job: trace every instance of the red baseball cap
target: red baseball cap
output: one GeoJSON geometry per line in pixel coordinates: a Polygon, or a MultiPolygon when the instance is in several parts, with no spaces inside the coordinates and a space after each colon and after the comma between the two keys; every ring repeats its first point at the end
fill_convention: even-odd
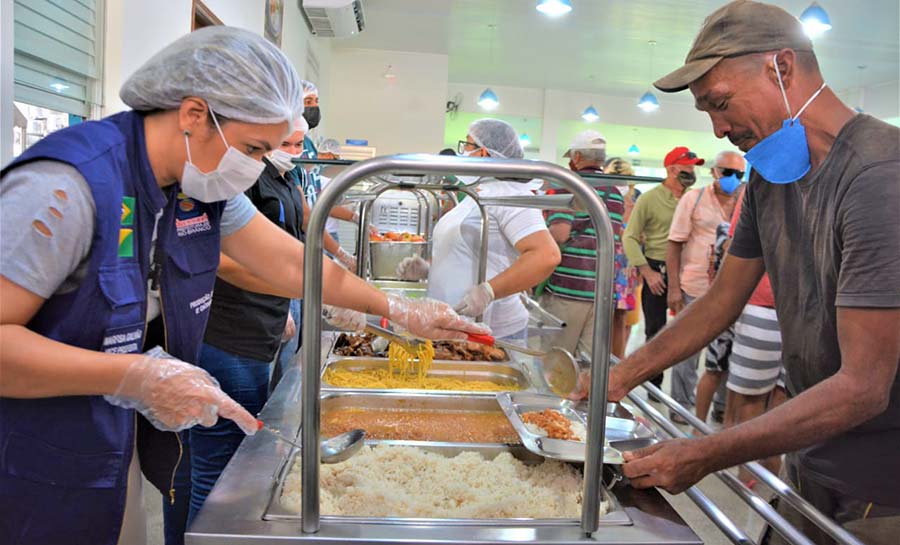
{"type": "Polygon", "coordinates": [[[670,151],[665,157],[664,162],[664,166],[666,167],[677,164],[688,165],[703,165],[706,161],[699,157],[687,147],[679,146],[670,151]]]}

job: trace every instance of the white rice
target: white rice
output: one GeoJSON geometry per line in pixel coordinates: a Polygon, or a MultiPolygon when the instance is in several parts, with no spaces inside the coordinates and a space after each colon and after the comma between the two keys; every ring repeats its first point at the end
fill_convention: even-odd
{"type": "MultiPolygon", "coordinates": [[[[343,463],[322,465],[320,476],[321,487],[320,502],[322,515],[385,517],[462,518],[579,518],[581,509],[582,476],[578,470],[561,462],[548,460],[538,465],[526,465],[506,451],[487,461],[478,452],[464,452],[452,458],[413,447],[386,446],[366,447],[356,455],[343,463]]],[[[301,480],[299,456],[285,481],[282,503],[285,508],[299,512],[301,507],[301,480]]],[[[607,511],[606,502],[601,505],[601,515],[607,511]]]]}

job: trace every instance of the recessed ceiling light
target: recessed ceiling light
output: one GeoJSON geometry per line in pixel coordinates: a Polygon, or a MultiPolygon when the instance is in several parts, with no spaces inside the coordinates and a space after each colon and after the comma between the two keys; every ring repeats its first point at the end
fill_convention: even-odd
{"type": "Polygon", "coordinates": [[[569,13],[572,9],[570,0],[540,0],[537,4],[536,9],[540,12],[548,16],[555,17],[569,13]]]}

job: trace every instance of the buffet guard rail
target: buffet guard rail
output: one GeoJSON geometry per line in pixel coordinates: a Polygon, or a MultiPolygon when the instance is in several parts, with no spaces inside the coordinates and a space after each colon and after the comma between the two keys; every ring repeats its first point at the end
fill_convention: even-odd
{"type": "MultiPolygon", "coordinates": [[[[610,347],[609,324],[612,318],[614,250],[612,226],[606,208],[593,188],[576,174],[557,165],[545,162],[423,155],[396,155],[375,158],[354,164],[336,176],[321,194],[310,218],[304,257],[304,282],[303,311],[305,316],[321,316],[322,294],[323,235],[328,212],[357,181],[381,175],[468,175],[518,179],[526,182],[537,178],[558,183],[571,192],[571,197],[590,216],[597,231],[596,287],[595,298],[597,306],[593,326],[593,354],[599,355],[591,361],[591,378],[590,415],[585,463],[581,530],[586,537],[598,529],[601,494],[603,438],[605,434],[606,400],[610,347]]],[[[319,366],[308,364],[319,361],[322,341],[320,320],[309,320],[303,331],[303,365],[301,445],[304,453],[301,460],[301,528],[304,533],[316,533],[320,526],[319,452],[320,430],[320,383],[319,366]]],[[[460,190],[459,186],[415,184],[419,189],[460,190]]],[[[547,198],[534,197],[520,204],[530,206],[547,198]]]]}
{"type": "MultiPolygon", "coordinates": [[[[864,543],[837,523],[819,511],[787,484],[757,462],[750,462],[741,465],[747,470],[765,484],[781,498],[841,545],[864,545],[864,543]]],[[[811,540],[789,523],[766,502],[744,485],[733,475],[725,471],[720,471],[715,474],[771,526],[788,541],[795,544],[812,544],[811,540]]],[[[716,432],[690,411],[650,382],[646,382],[641,385],[670,409],[687,420],[688,424],[705,436],[716,432]]],[[[673,437],[687,437],[684,433],[662,414],[631,391],[628,396],[646,415],[673,437]]],[[[734,543],[739,543],[729,533],[725,532],[734,543]]],[[[617,359],[612,355],[613,364],[618,363],[617,359]]]]}

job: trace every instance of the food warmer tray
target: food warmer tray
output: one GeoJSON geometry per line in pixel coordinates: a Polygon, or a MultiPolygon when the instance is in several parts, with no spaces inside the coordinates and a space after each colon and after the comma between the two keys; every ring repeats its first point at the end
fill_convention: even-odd
{"type": "MultiPolygon", "coordinates": [[[[578,525],[535,524],[530,521],[510,521],[499,525],[476,523],[445,524],[441,521],[406,524],[380,519],[376,522],[323,519],[320,529],[316,534],[303,534],[298,520],[265,520],[264,515],[293,449],[269,433],[259,433],[244,440],[221,476],[186,535],[187,545],[281,545],[315,543],[384,543],[401,541],[407,543],[508,543],[512,541],[547,544],[597,543],[643,545],[669,544],[676,545],[700,545],[702,542],[657,490],[635,490],[618,482],[611,490],[621,510],[631,521],[630,525],[603,525],[586,540],[578,525]]],[[[259,417],[269,425],[288,437],[296,437],[300,426],[301,372],[296,358],[295,365],[287,371],[259,417]]],[[[330,345],[330,338],[323,341],[322,359],[330,345]]],[[[431,394],[417,394],[427,398],[431,394]]]]}
{"type": "MultiPolygon", "coordinates": [[[[513,361],[508,350],[498,347],[495,349],[502,351],[504,354],[504,358],[496,361],[488,360],[453,360],[437,358],[433,361],[461,363],[475,362],[496,363],[509,363],[513,361]]],[[[337,343],[340,338],[341,334],[336,334],[330,344],[329,358],[367,358],[388,359],[384,356],[347,356],[336,353],[337,343]]],[[[362,334],[348,333],[343,333],[349,336],[362,334]]]]}
{"type": "MultiPolygon", "coordinates": [[[[584,462],[586,444],[582,441],[561,440],[535,434],[527,428],[522,419],[523,414],[529,412],[537,412],[549,409],[557,411],[571,421],[578,422],[587,428],[588,413],[578,409],[573,401],[562,399],[554,395],[526,392],[504,392],[496,394],[497,402],[521,440],[524,447],[534,454],[548,458],[571,462],[584,462]]],[[[636,420],[628,409],[617,404],[609,403],[606,421],[606,440],[607,444],[604,448],[604,464],[623,464],[621,453],[613,447],[617,441],[629,441],[653,438],[653,432],[642,423],[636,420]]]]}

